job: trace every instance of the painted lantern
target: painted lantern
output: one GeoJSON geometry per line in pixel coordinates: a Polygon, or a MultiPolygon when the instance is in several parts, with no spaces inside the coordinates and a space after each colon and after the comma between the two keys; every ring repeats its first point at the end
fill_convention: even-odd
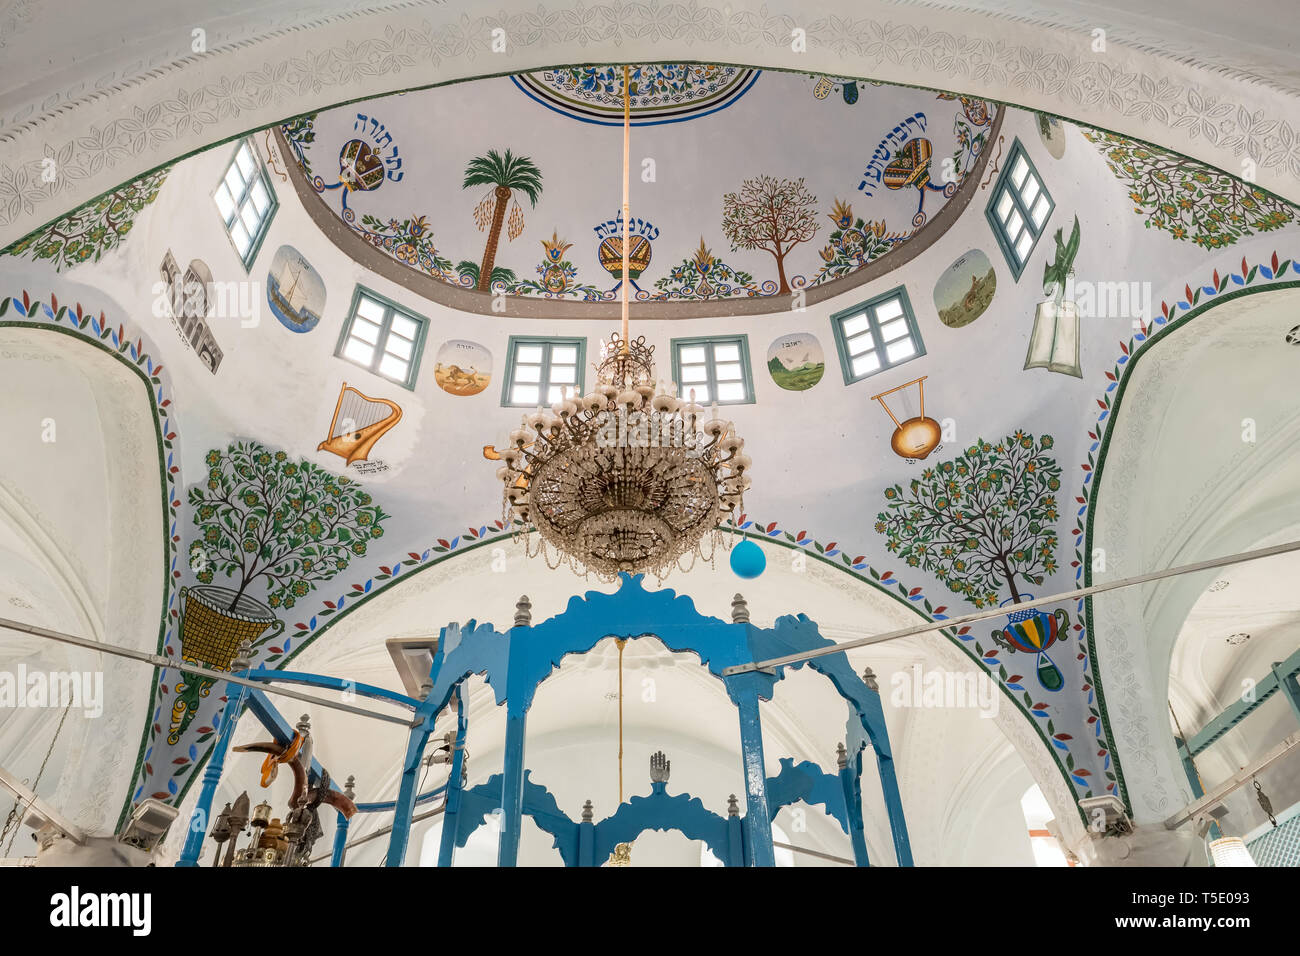
{"type": "MultiPolygon", "coordinates": [[[[1069,615],[1064,609],[1058,608],[1050,614],[1036,608],[1008,612],[1008,623],[1003,629],[992,632],[992,638],[995,643],[1011,652],[1017,651],[1036,655],[1036,671],[1039,682],[1047,691],[1059,691],[1064,683],[1064,676],[1046,652],[1064,633],[1069,628],[1069,615]]],[[[1008,600],[1000,606],[1012,605],[1015,600],[1008,600]]],[[[1024,599],[1031,600],[1033,595],[1023,595],[1024,599]]]]}

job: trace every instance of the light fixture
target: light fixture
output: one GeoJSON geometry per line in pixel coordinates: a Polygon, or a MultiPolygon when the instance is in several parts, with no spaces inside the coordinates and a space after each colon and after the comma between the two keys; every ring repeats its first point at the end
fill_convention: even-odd
{"type": "Polygon", "coordinates": [[[743,506],[743,492],[750,487],[750,461],[731,423],[695,404],[693,389],[684,400],[677,397],[675,387],[662,391],[655,377],[653,347],[628,335],[629,171],[630,104],[628,67],[624,68],[624,160],[622,334],[615,333],[602,345],[595,389],[584,397],[563,392],[551,408],[526,415],[504,450],[483,449],[486,457],[503,461],[496,475],[502,481],[505,519],[514,519],[530,556],[541,552],[552,568],[566,562],[577,572],[612,580],[621,572],[651,572],[661,579],[686,557],[711,559],[722,542],[721,525],[729,514],[743,506]],[[537,529],[541,540],[534,553],[529,528],[537,529]],[[552,565],[548,548],[559,554],[552,565]]]}

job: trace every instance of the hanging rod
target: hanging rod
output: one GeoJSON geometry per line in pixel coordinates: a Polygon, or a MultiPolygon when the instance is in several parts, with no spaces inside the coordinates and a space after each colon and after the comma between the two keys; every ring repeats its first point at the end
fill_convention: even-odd
{"type": "MultiPolygon", "coordinates": [[[[1300,551],[1300,540],[1262,548],[1134,576],[1018,603],[1013,606],[1015,610],[1075,600],[1095,594],[1196,572],[1293,552],[1300,551]]],[[[868,637],[841,642],[817,649],[751,663],[730,666],[723,669],[723,676],[760,671],[830,655],[860,647],[1005,616],[1009,610],[1004,607],[991,609],[942,621],[913,626],[868,637]]]]}
{"type": "Polygon", "coordinates": [[[182,663],[163,656],[84,638],[0,617],[0,627],[36,636],[150,664],[154,667],[176,669],[260,690],[266,693],[288,697],[317,706],[330,708],[369,718],[397,724],[408,728],[416,725],[409,719],[387,714],[277,686],[268,682],[248,680],[226,672],[187,662],[182,663]]]}

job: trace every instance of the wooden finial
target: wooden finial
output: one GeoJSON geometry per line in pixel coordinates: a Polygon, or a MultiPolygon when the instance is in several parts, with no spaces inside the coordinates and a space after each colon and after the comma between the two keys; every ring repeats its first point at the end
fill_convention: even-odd
{"type": "Polygon", "coordinates": [[[747,603],[744,598],[740,593],[736,593],[733,598],[732,603],[732,619],[733,623],[749,623],[750,619],[747,603]]]}
{"type": "Polygon", "coordinates": [[[527,595],[522,595],[516,603],[516,611],[513,624],[517,627],[526,627],[531,626],[531,601],[527,595]]]}

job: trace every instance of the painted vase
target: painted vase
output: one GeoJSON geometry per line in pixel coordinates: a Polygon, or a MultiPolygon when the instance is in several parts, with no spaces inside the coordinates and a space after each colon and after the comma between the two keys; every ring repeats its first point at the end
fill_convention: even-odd
{"type": "MultiPolygon", "coordinates": [[[[1007,612],[1008,622],[1004,628],[992,633],[993,642],[1007,649],[1036,655],[1036,671],[1039,682],[1047,691],[1058,691],[1063,687],[1064,679],[1060,670],[1046,652],[1064,633],[1069,628],[1069,614],[1061,607],[1050,613],[1034,608],[1007,612]]],[[[1000,608],[1017,603],[1013,598],[1001,603],[1000,608]]],[[[1023,599],[1032,601],[1033,595],[1022,595],[1023,599]]]]}

